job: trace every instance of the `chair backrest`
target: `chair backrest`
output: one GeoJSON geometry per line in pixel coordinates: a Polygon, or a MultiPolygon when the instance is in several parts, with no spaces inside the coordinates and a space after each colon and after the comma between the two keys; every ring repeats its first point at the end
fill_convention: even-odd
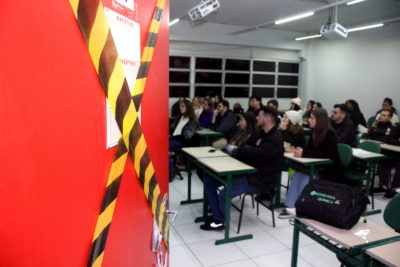
{"type": "Polygon", "coordinates": [[[381,149],[380,144],[377,143],[372,141],[365,141],[361,143],[360,143],[357,147],[370,152],[379,153],[381,152],[381,149]]]}
{"type": "Polygon", "coordinates": [[[396,232],[400,232],[400,211],[399,213],[400,207],[400,194],[396,194],[388,203],[384,211],[383,217],[386,224],[393,228],[396,232]]]}
{"type": "Polygon", "coordinates": [[[306,135],[304,136],[305,140],[305,147],[307,147],[310,139],[311,138],[310,135],[306,135]]]}
{"type": "Polygon", "coordinates": [[[340,144],[336,145],[338,146],[338,151],[341,162],[343,166],[344,167],[348,167],[352,160],[352,149],[349,145],[340,143],[340,144]]]}
{"type": "Polygon", "coordinates": [[[366,126],[371,127],[376,119],[376,116],[372,116],[368,119],[367,124],[368,125],[366,126]]]}
{"type": "Polygon", "coordinates": [[[360,143],[361,139],[360,135],[357,134],[356,137],[356,145],[357,147],[360,143]]]}

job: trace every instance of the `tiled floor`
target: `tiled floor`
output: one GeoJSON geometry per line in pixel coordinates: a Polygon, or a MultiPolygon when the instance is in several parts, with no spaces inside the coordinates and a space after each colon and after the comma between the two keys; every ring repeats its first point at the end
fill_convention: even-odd
{"type": "MultiPolygon", "coordinates": [[[[288,220],[278,220],[276,212],[276,227],[272,228],[271,212],[260,206],[260,215],[256,217],[256,211],[251,208],[251,204],[249,198],[244,212],[240,234],[253,233],[253,239],[216,246],[214,241],[223,237],[223,232],[203,231],[199,229],[200,223],[194,223],[194,219],[201,215],[202,203],[184,205],[180,205],[180,201],[187,198],[187,175],[183,172],[184,180],[175,179],[170,185],[170,208],[179,211],[176,219],[172,224],[170,236],[170,267],[177,267],[269,267],[290,266],[293,226],[290,225],[288,220]]],[[[300,233],[300,242],[298,266],[315,266],[319,267],[340,265],[334,254],[304,235],[300,233]]],[[[195,176],[192,180],[192,198],[198,198],[202,196],[202,182],[195,176]]],[[[231,225],[231,235],[235,236],[238,222],[239,213],[232,208],[231,225]]],[[[375,208],[383,209],[388,201],[381,196],[375,196],[375,208]]],[[[371,220],[384,225],[382,214],[367,217],[371,220]]],[[[239,201],[238,197],[232,201],[239,201]]],[[[282,178],[285,182],[286,175],[282,178]]],[[[282,192],[283,197],[286,192],[282,192]]]]}

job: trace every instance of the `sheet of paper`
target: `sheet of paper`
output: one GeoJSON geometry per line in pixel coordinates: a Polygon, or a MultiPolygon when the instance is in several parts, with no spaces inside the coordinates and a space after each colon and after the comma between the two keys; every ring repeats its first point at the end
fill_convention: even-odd
{"type": "Polygon", "coordinates": [[[359,155],[368,154],[371,152],[358,148],[353,148],[352,151],[353,151],[353,155],[359,155]]]}

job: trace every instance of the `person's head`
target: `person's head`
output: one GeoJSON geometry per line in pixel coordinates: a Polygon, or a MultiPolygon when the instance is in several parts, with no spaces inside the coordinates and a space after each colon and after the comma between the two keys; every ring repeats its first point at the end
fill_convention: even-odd
{"type": "Polygon", "coordinates": [[[212,109],[213,109],[213,105],[211,101],[212,100],[206,99],[204,99],[202,104],[203,110],[207,110],[205,111],[212,109]]]}
{"type": "Polygon", "coordinates": [[[275,109],[276,110],[278,110],[279,104],[279,103],[276,99],[272,99],[267,102],[267,106],[269,106],[275,109]]]}
{"type": "Polygon", "coordinates": [[[320,108],[322,108],[322,104],[319,102],[315,102],[313,105],[313,110],[320,108]]]}
{"type": "Polygon", "coordinates": [[[335,104],[331,114],[331,119],[337,124],[341,123],[346,117],[348,112],[347,106],[344,104],[335,104]]]}
{"type": "Polygon", "coordinates": [[[182,116],[190,118],[190,119],[195,118],[195,116],[192,104],[189,100],[184,100],[179,106],[180,108],[180,112],[182,116]]]}
{"type": "Polygon", "coordinates": [[[229,110],[229,102],[226,100],[222,100],[219,104],[218,102],[217,108],[217,112],[222,115],[229,110]]]}
{"type": "Polygon", "coordinates": [[[306,110],[307,112],[311,112],[312,108],[313,110],[313,106],[315,102],[316,101],[311,100],[309,100],[306,106],[306,110]]]}
{"type": "Polygon", "coordinates": [[[284,130],[285,128],[287,132],[292,135],[295,135],[302,131],[302,117],[301,115],[298,111],[290,110],[286,112],[285,113],[282,120],[281,119],[281,124],[284,130]]]}
{"type": "Polygon", "coordinates": [[[360,112],[359,106],[357,102],[355,100],[351,99],[348,100],[347,99],[345,103],[350,113],[351,112],[360,112]]]}
{"type": "Polygon", "coordinates": [[[192,101],[193,108],[194,107],[199,107],[201,102],[200,97],[196,96],[195,96],[192,101]]]}
{"type": "Polygon", "coordinates": [[[184,96],[180,96],[178,100],[179,103],[181,103],[185,101],[185,97],[184,96]]]}
{"type": "Polygon", "coordinates": [[[322,108],[318,108],[314,110],[313,110],[309,119],[309,127],[313,129],[313,139],[314,139],[313,143],[313,147],[316,148],[320,147],[320,146],[323,141],[328,130],[330,129],[329,120],[328,114],[326,110],[322,108]]]}
{"type": "Polygon", "coordinates": [[[239,116],[240,120],[239,121],[239,125],[241,129],[246,131],[250,132],[254,131],[256,123],[256,117],[254,113],[252,112],[247,112],[243,114],[240,114],[239,116]]]}
{"type": "Polygon", "coordinates": [[[236,102],[233,106],[233,109],[238,109],[242,108],[241,104],[237,102],[237,104],[236,102]]]}
{"type": "Polygon", "coordinates": [[[219,103],[223,100],[221,95],[217,94],[216,96],[215,94],[215,103],[219,103]]]}
{"type": "Polygon", "coordinates": [[[270,129],[275,126],[278,119],[278,115],[277,111],[273,108],[268,106],[263,106],[260,111],[258,116],[257,117],[257,126],[259,126],[263,128],[264,130],[266,129],[270,129]]]}
{"type": "Polygon", "coordinates": [[[297,111],[301,109],[301,99],[297,97],[297,98],[292,99],[291,101],[290,110],[294,110],[297,111]]]}
{"type": "Polygon", "coordinates": [[[393,115],[393,111],[391,110],[382,110],[380,113],[378,120],[379,122],[384,123],[390,122],[390,119],[391,121],[393,115]]]}
{"type": "Polygon", "coordinates": [[[391,98],[386,97],[383,101],[382,106],[382,110],[389,111],[389,110],[393,110],[393,102],[391,98]]]}
{"type": "Polygon", "coordinates": [[[251,96],[250,99],[249,104],[251,108],[256,109],[260,109],[262,105],[262,101],[261,97],[257,96],[251,96]]]}

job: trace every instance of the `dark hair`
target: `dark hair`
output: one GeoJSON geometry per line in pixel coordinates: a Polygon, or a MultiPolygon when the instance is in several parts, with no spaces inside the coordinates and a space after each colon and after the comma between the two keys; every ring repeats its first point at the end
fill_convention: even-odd
{"type": "Polygon", "coordinates": [[[211,99],[204,99],[202,103],[204,104],[206,102],[208,105],[210,110],[213,110],[214,108],[214,104],[211,99]]]}
{"type": "Polygon", "coordinates": [[[315,116],[316,120],[316,125],[313,132],[313,147],[314,149],[318,149],[321,145],[327,133],[331,128],[329,121],[329,118],[326,110],[322,108],[318,108],[318,109],[313,110],[311,114],[315,116]]]}
{"type": "Polygon", "coordinates": [[[182,103],[186,106],[185,107],[186,112],[184,114],[180,114],[179,119],[183,116],[188,118],[191,119],[192,119],[197,122],[197,118],[196,118],[192,104],[189,100],[186,100],[182,103]]]}
{"type": "Polygon", "coordinates": [[[220,102],[225,108],[226,106],[229,110],[229,101],[225,100],[223,100],[220,102]]]}
{"type": "Polygon", "coordinates": [[[295,136],[303,132],[303,127],[297,124],[293,124],[290,120],[288,121],[287,130],[286,128],[287,133],[291,136],[295,136]]]}
{"type": "Polygon", "coordinates": [[[389,112],[391,118],[392,117],[393,117],[394,112],[391,108],[391,110],[382,110],[381,112],[385,111],[389,112]]]}
{"type": "Polygon", "coordinates": [[[254,131],[256,127],[256,117],[254,113],[252,112],[247,112],[239,115],[243,117],[246,121],[247,126],[246,127],[245,132],[250,133],[254,132],[254,131]]]}
{"type": "Polygon", "coordinates": [[[298,111],[302,108],[300,106],[295,103],[292,102],[294,112],[295,111],[298,111]]]}
{"type": "Polygon", "coordinates": [[[316,104],[318,108],[322,108],[323,107],[321,103],[320,102],[316,102],[313,104],[316,104]]]}
{"type": "Polygon", "coordinates": [[[275,99],[272,99],[268,101],[267,104],[267,105],[271,104],[275,106],[276,106],[276,108],[277,110],[279,106],[279,102],[275,99]]]}
{"type": "Polygon", "coordinates": [[[262,107],[261,107],[260,111],[263,111],[265,115],[269,115],[270,116],[274,119],[276,125],[278,121],[278,114],[277,110],[269,106],[264,106],[262,107]]]}
{"type": "Polygon", "coordinates": [[[317,103],[313,100],[309,100],[308,103],[311,103],[309,104],[314,105],[314,103],[317,103]]]}
{"type": "Polygon", "coordinates": [[[387,97],[385,98],[384,98],[383,102],[387,102],[388,104],[393,105],[393,102],[391,98],[387,97]]]}
{"type": "Polygon", "coordinates": [[[254,95],[250,97],[250,101],[251,99],[255,99],[261,103],[262,102],[262,98],[259,96],[254,96],[254,95]]]}
{"type": "Polygon", "coordinates": [[[353,108],[353,112],[361,112],[359,106],[359,105],[355,100],[351,99],[347,100],[346,100],[345,104],[346,104],[350,103],[353,108]]]}
{"type": "Polygon", "coordinates": [[[349,111],[346,105],[347,104],[336,104],[335,103],[334,108],[339,108],[341,111],[347,113],[345,114],[349,113],[349,111]]]}

